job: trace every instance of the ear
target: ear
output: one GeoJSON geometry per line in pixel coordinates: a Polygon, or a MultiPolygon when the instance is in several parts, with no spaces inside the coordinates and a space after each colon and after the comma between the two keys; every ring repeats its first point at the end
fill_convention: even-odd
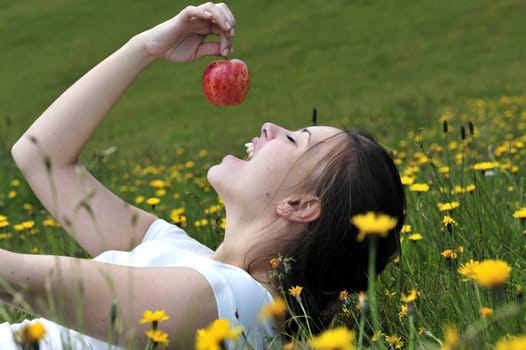
{"type": "Polygon", "coordinates": [[[281,217],[293,223],[307,223],[318,219],[321,213],[321,206],[320,199],[316,196],[310,194],[306,194],[300,198],[288,198],[278,204],[276,208],[276,213],[281,217]]]}

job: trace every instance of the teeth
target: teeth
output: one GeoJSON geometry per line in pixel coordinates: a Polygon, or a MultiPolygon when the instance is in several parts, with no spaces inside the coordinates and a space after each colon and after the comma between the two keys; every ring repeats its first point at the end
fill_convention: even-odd
{"type": "Polygon", "coordinates": [[[254,155],[254,144],[251,142],[249,142],[245,144],[246,150],[248,156],[247,160],[250,160],[254,155]]]}

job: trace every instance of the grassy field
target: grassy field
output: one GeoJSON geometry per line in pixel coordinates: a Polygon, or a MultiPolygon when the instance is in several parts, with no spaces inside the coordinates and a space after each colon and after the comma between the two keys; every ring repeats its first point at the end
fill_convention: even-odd
{"type": "MultiPolygon", "coordinates": [[[[455,348],[454,335],[458,334],[460,347],[491,349],[504,339],[526,334],[526,313],[521,288],[526,282],[525,208],[526,122],[526,26],[526,3],[522,1],[336,1],[270,2],[248,0],[229,3],[237,19],[234,56],[243,59],[251,69],[252,87],[246,102],[238,107],[218,108],[208,104],[199,85],[209,58],[181,66],[162,62],[148,69],[118,104],[88,146],[82,158],[93,173],[124,198],[186,227],[190,233],[213,247],[220,240],[223,215],[219,200],[206,183],[205,170],[226,152],[242,154],[244,142],[258,134],[262,123],[269,120],[293,129],[309,124],[312,107],[318,107],[319,122],[366,130],[377,136],[394,154],[407,189],[408,215],[402,242],[402,259],[389,267],[368,297],[378,299],[382,333],[376,333],[376,347],[413,349],[418,346],[455,348]],[[472,260],[483,263],[487,258],[506,262],[512,271],[507,277],[498,269],[486,269],[485,275],[497,274],[503,284],[489,288],[459,272],[472,260]],[[116,145],[118,152],[102,158],[100,151],[116,145]],[[441,210],[438,204],[459,203],[455,209],[441,210]],[[148,197],[161,199],[154,208],[147,204],[148,197]],[[443,130],[444,119],[448,122],[448,133],[443,130]]],[[[63,254],[83,256],[82,252],[55,227],[19,174],[9,156],[9,147],[30,123],[73,81],[133,35],[177,13],[185,4],[162,0],[153,2],[82,0],[12,1],[0,0],[0,167],[0,247],[23,252],[63,254]]],[[[363,324],[356,294],[344,299],[341,319],[348,324],[363,324]]],[[[0,306],[0,319],[15,320],[23,316],[0,306]]],[[[360,331],[355,344],[364,336],[360,331]]]]}

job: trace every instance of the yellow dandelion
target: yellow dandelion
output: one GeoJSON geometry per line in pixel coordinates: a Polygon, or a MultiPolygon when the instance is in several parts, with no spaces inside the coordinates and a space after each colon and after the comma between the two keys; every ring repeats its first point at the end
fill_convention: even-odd
{"type": "Polygon", "coordinates": [[[201,149],[198,154],[199,159],[200,158],[204,158],[208,155],[208,151],[204,149],[201,149]]]}
{"type": "Polygon", "coordinates": [[[440,211],[450,211],[458,207],[459,207],[459,202],[455,201],[452,202],[440,203],[437,204],[437,205],[440,211]]]}
{"type": "Polygon", "coordinates": [[[485,171],[494,169],[499,167],[499,162],[481,162],[474,164],[473,167],[474,170],[485,171]]]}
{"type": "Polygon", "coordinates": [[[31,322],[26,324],[20,331],[16,333],[15,337],[18,342],[24,344],[34,344],[41,340],[46,334],[46,330],[43,324],[38,321],[34,321],[36,322],[31,322]]]}
{"type": "Polygon", "coordinates": [[[408,308],[407,304],[404,304],[400,306],[400,312],[398,314],[400,321],[401,319],[407,316],[407,312],[408,308]]]}
{"type": "Polygon", "coordinates": [[[275,298],[273,302],[269,303],[262,308],[260,312],[260,318],[264,320],[268,319],[269,318],[281,319],[285,316],[286,312],[286,305],[283,299],[281,298],[275,298]]]}
{"type": "Polygon", "coordinates": [[[493,309],[486,307],[482,307],[479,311],[480,314],[483,319],[490,317],[493,313],[493,309]]]}
{"type": "Polygon", "coordinates": [[[392,347],[390,348],[398,349],[402,349],[403,345],[402,337],[394,335],[388,336],[386,334],[385,339],[385,341],[392,347]]]}
{"type": "Polygon", "coordinates": [[[167,184],[164,180],[158,179],[154,179],[156,180],[151,180],[149,184],[151,188],[164,189],[167,185],[167,184]]]}
{"type": "Polygon", "coordinates": [[[218,350],[222,349],[224,340],[228,339],[235,341],[242,332],[242,326],[237,326],[231,329],[230,321],[223,319],[219,319],[213,321],[208,328],[204,329],[198,329],[196,334],[195,349],[198,350],[218,350]]]}
{"type": "Polygon", "coordinates": [[[525,219],[526,219],[526,207],[524,207],[514,212],[513,215],[514,218],[525,219]]]}
{"type": "Polygon", "coordinates": [[[149,339],[151,339],[154,343],[158,344],[162,344],[166,346],[170,343],[169,342],[168,334],[164,331],[158,329],[154,330],[153,329],[151,330],[145,331],[145,333],[149,339]]]}
{"type": "Polygon", "coordinates": [[[496,343],[495,349],[498,350],[521,350],[526,349],[526,334],[523,335],[507,337],[500,340],[496,343]]]}
{"type": "Polygon", "coordinates": [[[36,223],[32,220],[28,220],[30,221],[26,221],[22,222],[22,226],[26,229],[32,229],[35,224],[36,223]]]}
{"type": "Polygon", "coordinates": [[[476,269],[477,269],[480,263],[479,261],[475,261],[471,258],[467,263],[463,264],[459,267],[457,271],[463,276],[466,278],[465,281],[474,279],[476,269]]]}
{"type": "Polygon", "coordinates": [[[451,325],[446,325],[444,328],[444,341],[443,348],[448,349],[458,348],[461,344],[461,341],[460,336],[456,327],[457,326],[451,325]]]}
{"type": "Polygon", "coordinates": [[[279,260],[276,258],[272,258],[270,261],[271,268],[273,269],[277,269],[279,266],[279,260]]]}
{"type": "Polygon", "coordinates": [[[407,239],[411,241],[418,241],[423,239],[423,236],[419,233],[414,233],[410,235],[409,235],[407,239]]]}
{"type": "Polygon", "coordinates": [[[395,227],[397,223],[397,219],[382,213],[368,212],[365,214],[360,214],[353,216],[351,220],[352,224],[358,228],[359,232],[357,239],[359,241],[363,241],[367,235],[377,235],[382,237],[386,237],[390,231],[395,227]]]}
{"type": "Polygon", "coordinates": [[[414,183],[415,179],[414,177],[408,176],[403,175],[402,177],[401,175],[401,181],[403,185],[412,185],[414,183]]]}
{"type": "Polygon", "coordinates": [[[447,249],[443,251],[442,250],[441,254],[445,259],[449,260],[453,260],[457,258],[457,253],[455,252],[451,249],[447,249]]]}
{"type": "Polygon", "coordinates": [[[430,187],[428,184],[422,183],[415,183],[409,186],[409,190],[413,192],[425,192],[429,191],[430,187]]]}
{"type": "Polygon", "coordinates": [[[160,203],[160,199],[156,197],[151,197],[147,199],[146,198],[146,202],[148,205],[155,206],[160,203]]]}
{"type": "Polygon", "coordinates": [[[412,228],[412,226],[407,224],[404,224],[402,227],[400,232],[403,233],[407,233],[411,232],[412,228]]]}
{"type": "Polygon", "coordinates": [[[137,196],[136,196],[135,200],[134,200],[136,204],[140,204],[144,202],[145,201],[145,197],[141,195],[137,196]]]}
{"type": "Polygon", "coordinates": [[[505,283],[510,277],[511,272],[511,268],[507,262],[501,260],[495,259],[486,259],[481,262],[476,268],[474,273],[473,278],[479,286],[491,288],[499,286],[505,283]]]}
{"type": "Polygon", "coordinates": [[[408,293],[410,294],[402,294],[401,299],[402,302],[407,304],[415,301],[420,296],[420,292],[414,289],[413,289],[408,293]]]}
{"type": "Polygon", "coordinates": [[[310,339],[308,343],[310,347],[316,350],[354,350],[355,348],[353,343],[355,338],[355,332],[350,330],[345,327],[336,327],[338,328],[329,329],[323,332],[318,336],[310,339]]]}
{"type": "Polygon", "coordinates": [[[288,289],[288,293],[292,296],[296,297],[300,296],[301,293],[303,289],[303,287],[299,286],[293,286],[295,287],[291,287],[288,289]]]}
{"type": "Polygon", "coordinates": [[[169,316],[166,314],[164,309],[160,310],[153,311],[149,310],[145,310],[143,314],[143,318],[138,322],[141,324],[153,322],[161,322],[169,319],[169,316]]]}
{"type": "Polygon", "coordinates": [[[451,216],[445,215],[443,218],[442,223],[447,226],[448,225],[458,224],[456,222],[451,216]]]}

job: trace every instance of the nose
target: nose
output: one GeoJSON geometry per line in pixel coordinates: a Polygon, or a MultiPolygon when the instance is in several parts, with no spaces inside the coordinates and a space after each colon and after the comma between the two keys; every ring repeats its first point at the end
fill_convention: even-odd
{"type": "Polygon", "coordinates": [[[261,132],[261,137],[266,140],[270,140],[277,137],[283,129],[279,126],[275,124],[268,122],[267,122],[262,125],[261,132]]]}

